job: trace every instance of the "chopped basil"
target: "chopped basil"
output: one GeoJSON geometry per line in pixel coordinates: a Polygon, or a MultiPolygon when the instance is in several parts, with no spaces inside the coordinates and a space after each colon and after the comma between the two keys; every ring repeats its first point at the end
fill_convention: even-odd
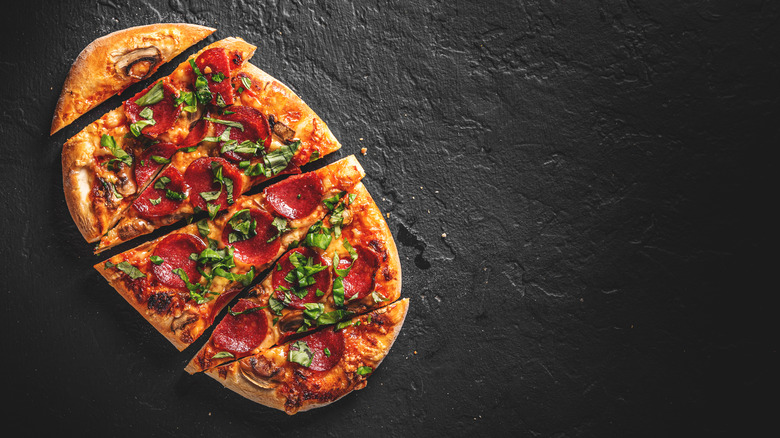
{"type": "Polygon", "coordinates": [[[218,199],[221,193],[221,189],[216,191],[206,192],[200,192],[199,195],[206,201],[213,201],[218,199]]]}
{"type": "Polygon", "coordinates": [[[197,222],[197,228],[199,232],[202,237],[208,237],[209,233],[210,233],[210,229],[208,221],[205,219],[201,219],[201,220],[197,222]]]}
{"type": "Polygon", "coordinates": [[[163,157],[161,156],[153,155],[150,157],[155,163],[160,164],[167,164],[171,162],[171,160],[172,159],[163,157]]]}
{"type": "Polygon", "coordinates": [[[336,207],[341,199],[346,193],[345,191],[342,191],[331,197],[327,198],[322,201],[325,206],[329,211],[333,211],[336,207]]]}
{"type": "Polygon", "coordinates": [[[238,316],[243,314],[247,314],[255,312],[265,308],[267,306],[258,306],[256,307],[251,307],[244,310],[243,311],[235,312],[229,306],[228,311],[228,313],[232,316],[238,316]]]}
{"type": "Polygon", "coordinates": [[[244,131],[244,128],[242,124],[238,122],[213,118],[211,117],[203,117],[203,120],[204,119],[211,122],[225,125],[231,127],[237,128],[241,130],[242,131],[244,131]]]}
{"type": "Polygon", "coordinates": [[[167,184],[171,182],[170,178],[166,176],[162,176],[154,183],[153,187],[156,189],[160,189],[160,190],[164,189],[167,184]]]}
{"type": "Polygon", "coordinates": [[[303,313],[304,317],[312,320],[316,320],[319,316],[323,314],[324,310],[324,303],[305,303],[304,306],[305,307],[303,313]]]}
{"type": "Polygon", "coordinates": [[[218,182],[220,185],[220,191],[224,187],[227,197],[227,204],[234,204],[233,191],[234,186],[233,183],[233,179],[223,176],[223,166],[216,161],[212,161],[211,166],[212,172],[214,176],[213,182],[218,182]]]}
{"type": "Polygon", "coordinates": [[[143,107],[155,104],[163,100],[164,96],[164,92],[163,85],[162,81],[158,81],[149,91],[135,101],[136,105],[143,107]]]}
{"type": "Polygon", "coordinates": [[[271,175],[275,175],[286,169],[296,152],[300,146],[300,142],[299,140],[287,145],[283,145],[275,151],[270,152],[262,158],[267,169],[270,171],[271,175]]]}
{"type": "Polygon", "coordinates": [[[101,146],[110,150],[110,152],[116,157],[108,161],[107,166],[110,170],[113,166],[117,162],[123,163],[129,166],[132,165],[133,158],[125,151],[117,145],[116,141],[111,135],[103,134],[100,141],[101,146]]]}
{"type": "Polygon", "coordinates": [[[317,325],[327,325],[334,324],[345,318],[349,317],[353,315],[353,313],[340,309],[329,312],[322,313],[316,320],[317,325]]]}
{"type": "Polygon", "coordinates": [[[222,72],[218,72],[214,74],[213,74],[210,79],[214,82],[217,83],[221,83],[226,77],[222,72]]]}
{"type": "Polygon", "coordinates": [[[274,296],[269,297],[269,307],[275,314],[280,315],[281,315],[281,313],[284,308],[284,303],[278,299],[274,296]]]}
{"type": "Polygon", "coordinates": [[[322,226],[322,220],[315,222],[310,228],[302,243],[304,246],[315,247],[326,250],[330,244],[332,237],[328,229],[322,226]]]}
{"type": "Polygon", "coordinates": [[[228,243],[232,243],[239,241],[247,240],[257,234],[256,228],[258,223],[251,216],[249,209],[242,209],[234,214],[228,222],[233,231],[228,236],[228,243]]]}
{"type": "Polygon", "coordinates": [[[185,199],[186,197],[185,193],[173,191],[169,189],[166,189],[166,198],[176,201],[180,201],[185,199]]]}
{"type": "Polygon", "coordinates": [[[161,265],[164,261],[162,257],[156,255],[152,255],[151,257],[150,255],[150,261],[153,263],[157,265],[161,265]]]}
{"type": "Polygon", "coordinates": [[[186,104],[182,109],[182,111],[193,113],[197,111],[197,99],[195,93],[185,91],[180,93],[180,95],[175,98],[174,103],[175,106],[178,106],[183,103],[186,104]]]}
{"type": "Polygon", "coordinates": [[[232,353],[224,351],[222,351],[217,353],[210,359],[234,358],[235,357],[232,353]]]}
{"type": "Polygon", "coordinates": [[[284,233],[292,230],[288,225],[287,220],[281,217],[275,217],[272,222],[272,224],[277,230],[277,234],[269,239],[268,239],[266,243],[269,243],[278,238],[284,233]]]}
{"type": "Polygon", "coordinates": [[[344,292],[345,294],[342,277],[338,277],[333,280],[332,290],[334,303],[338,307],[344,307],[344,292]]]}
{"type": "Polygon", "coordinates": [[[220,209],[220,204],[217,204],[207,203],[207,208],[210,219],[214,219],[219,211],[220,209]]]}
{"type": "Polygon", "coordinates": [[[197,100],[200,104],[207,105],[212,99],[212,94],[208,86],[208,81],[205,76],[201,73],[194,60],[195,59],[190,59],[189,62],[196,76],[195,85],[195,92],[197,100]]]}
{"type": "Polygon", "coordinates": [[[299,340],[290,345],[288,355],[288,361],[292,362],[297,363],[305,367],[310,367],[313,355],[314,354],[306,342],[302,340],[299,340]]]}
{"type": "Polygon", "coordinates": [[[369,366],[361,366],[356,370],[356,374],[361,376],[369,374],[373,372],[373,368],[369,366]]]}
{"type": "Polygon", "coordinates": [[[248,77],[244,76],[243,75],[240,79],[242,84],[243,84],[244,88],[249,89],[251,88],[251,81],[248,77]]]}
{"type": "Polygon", "coordinates": [[[126,261],[124,261],[117,264],[116,268],[128,275],[132,279],[136,279],[145,277],[147,276],[136,267],[126,261]]]}
{"type": "Polygon", "coordinates": [[[326,346],[323,351],[326,356],[329,357],[331,356],[331,352],[330,351],[326,346]]]}
{"type": "Polygon", "coordinates": [[[153,112],[151,108],[146,107],[138,113],[143,119],[131,124],[130,129],[131,133],[136,137],[141,136],[141,130],[147,126],[152,126],[156,124],[156,122],[153,118],[153,112]]]}
{"type": "Polygon", "coordinates": [[[372,298],[376,304],[382,302],[389,301],[389,298],[387,298],[378,292],[373,290],[372,294],[372,298]]]}

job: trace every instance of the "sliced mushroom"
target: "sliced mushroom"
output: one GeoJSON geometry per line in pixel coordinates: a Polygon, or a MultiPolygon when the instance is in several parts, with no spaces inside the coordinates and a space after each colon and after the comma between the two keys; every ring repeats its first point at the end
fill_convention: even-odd
{"type": "Polygon", "coordinates": [[[274,115],[269,115],[269,124],[271,127],[274,134],[281,138],[284,143],[290,143],[294,140],[295,136],[295,131],[281,122],[275,120],[274,115]]]}
{"type": "Polygon", "coordinates": [[[295,332],[303,325],[304,319],[303,311],[299,310],[295,310],[290,312],[281,318],[278,323],[279,330],[283,333],[290,332],[295,332]]]}
{"type": "Polygon", "coordinates": [[[117,70],[120,74],[140,80],[146,78],[162,60],[161,51],[157,48],[153,46],[135,49],[120,56],[115,65],[117,70]]]}
{"type": "Polygon", "coordinates": [[[261,356],[257,359],[253,357],[247,363],[243,361],[239,362],[239,372],[238,376],[242,378],[255,387],[263,389],[271,389],[276,386],[273,381],[275,376],[281,370],[277,367],[274,367],[268,360],[261,356]]]}

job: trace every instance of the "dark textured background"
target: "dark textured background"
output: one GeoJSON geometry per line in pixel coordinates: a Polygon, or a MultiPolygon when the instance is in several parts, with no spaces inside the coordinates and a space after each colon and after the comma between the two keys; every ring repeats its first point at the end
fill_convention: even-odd
{"type": "Polygon", "coordinates": [[[777,197],[769,188],[777,169],[770,156],[780,143],[780,6],[770,1],[498,1],[376,2],[122,1],[23,1],[4,6],[0,19],[0,115],[0,232],[4,272],[1,304],[3,429],[25,426],[25,437],[46,433],[112,436],[696,436],[744,436],[774,422],[778,369],[774,266],[770,220],[777,197]],[[217,27],[219,32],[160,70],[167,74],[187,55],[213,40],[236,35],[260,47],[252,62],[292,87],[328,124],[345,147],[326,162],[368,149],[359,159],[368,172],[365,183],[385,213],[399,245],[410,312],[396,345],[366,388],[322,409],[291,417],[247,401],[204,376],[188,376],[182,369],[203,341],[180,354],[159,335],[90,267],[98,261],[70,219],[62,194],[60,152],[63,141],[122,100],[117,96],[51,138],[47,133],[56,100],[72,60],[94,38],[131,25],[181,20],[217,27]]]}

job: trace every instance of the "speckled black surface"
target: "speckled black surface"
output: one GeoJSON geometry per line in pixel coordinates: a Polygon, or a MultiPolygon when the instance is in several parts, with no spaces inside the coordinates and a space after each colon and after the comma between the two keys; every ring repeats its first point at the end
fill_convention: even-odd
{"type": "MultiPolygon", "coordinates": [[[[600,436],[748,436],[774,420],[778,365],[774,297],[771,209],[776,202],[774,153],[780,142],[780,9],[775,2],[678,1],[346,2],[59,1],[28,0],[5,5],[2,15],[0,200],[3,274],[0,328],[2,347],[3,429],[29,436],[82,433],[91,436],[600,436]],[[97,261],[71,221],[62,194],[60,152],[63,141],[122,100],[116,97],[51,138],[47,132],[57,97],[72,60],[94,38],[124,27],[163,21],[184,21],[218,27],[213,39],[237,35],[260,47],[252,62],[288,84],[327,122],[345,147],[326,161],[367,150],[359,159],[367,171],[365,183],[382,208],[399,245],[410,312],[400,338],[367,387],[325,408],[291,417],[247,401],[204,376],[188,376],[182,369],[202,342],[180,354],[158,334],[90,267],[97,261]]],[[[184,57],[161,69],[166,74],[184,57]]]]}

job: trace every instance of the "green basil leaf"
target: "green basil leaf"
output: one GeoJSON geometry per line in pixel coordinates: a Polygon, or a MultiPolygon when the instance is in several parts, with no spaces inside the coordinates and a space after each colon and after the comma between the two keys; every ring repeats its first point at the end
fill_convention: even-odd
{"type": "Polygon", "coordinates": [[[289,346],[288,361],[292,362],[297,363],[305,367],[310,367],[313,356],[313,353],[306,342],[302,340],[298,340],[289,346]]]}
{"type": "Polygon", "coordinates": [[[356,374],[361,376],[365,375],[370,374],[373,372],[373,368],[369,366],[361,366],[356,370],[356,374]]]}
{"type": "Polygon", "coordinates": [[[163,100],[164,96],[164,90],[162,81],[158,81],[149,91],[135,101],[136,105],[143,107],[155,104],[163,100]]]}
{"type": "Polygon", "coordinates": [[[210,359],[234,358],[235,357],[232,353],[224,351],[222,351],[217,353],[210,359]]]}
{"type": "Polygon", "coordinates": [[[231,127],[241,129],[239,130],[244,131],[244,128],[242,124],[238,122],[234,121],[218,119],[210,117],[204,117],[202,118],[213,123],[216,123],[225,125],[231,127]]]}
{"type": "Polygon", "coordinates": [[[156,189],[161,189],[159,190],[165,189],[165,186],[171,182],[170,178],[166,176],[162,176],[154,183],[153,187],[156,189]]]}
{"type": "Polygon", "coordinates": [[[116,268],[128,275],[132,279],[136,279],[145,277],[147,276],[136,267],[126,261],[124,261],[117,264],[116,268]]]}
{"type": "Polygon", "coordinates": [[[153,263],[157,265],[161,265],[164,261],[162,257],[156,255],[152,255],[151,257],[150,255],[150,261],[153,263]]]}
{"type": "Polygon", "coordinates": [[[163,157],[161,156],[153,155],[150,157],[155,163],[160,164],[167,164],[171,162],[171,160],[172,159],[163,157]]]}

